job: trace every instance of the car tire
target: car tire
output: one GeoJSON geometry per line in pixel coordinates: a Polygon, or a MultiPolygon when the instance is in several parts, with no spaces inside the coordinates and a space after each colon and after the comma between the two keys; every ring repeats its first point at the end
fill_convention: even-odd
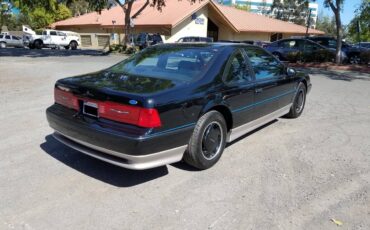
{"type": "Polygon", "coordinates": [[[359,55],[353,54],[355,55],[351,55],[348,59],[348,62],[351,64],[360,64],[361,62],[359,55]]]}
{"type": "Polygon", "coordinates": [[[7,44],[5,42],[1,42],[0,44],[0,48],[6,48],[7,46],[7,44]]]}
{"type": "Polygon", "coordinates": [[[288,114],[285,115],[286,118],[298,118],[302,113],[304,109],[306,100],[306,94],[307,90],[305,85],[303,84],[305,83],[300,82],[297,89],[296,93],[294,97],[293,103],[288,114]]]}
{"type": "Polygon", "coordinates": [[[70,45],[71,50],[76,50],[78,45],[77,42],[73,41],[71,41],[69,47],[70,45]]]}
{"type": "Polygon", "coordinates": [[[34,43],[34,47],[37,49],[42,49],[43,45],[43,44],[40,40],[36,40],[34,43]]]}
{"type": "Polygon", "coordinates": [[[220,158],[224,150],[226,143],[227,128],[225,120],[222,114],[216,111],[210,111],[202,116],[198,121],[189,142],[188,147],[184,155],[183,160],[190,165],[198,169],[204,170],[209,168],[216,164],[220,158]]]}
{"type": "Polygon", "coordinates": [[[64,48],[67,50],[69,50],[70,46],[65,46],[64,48]]]}

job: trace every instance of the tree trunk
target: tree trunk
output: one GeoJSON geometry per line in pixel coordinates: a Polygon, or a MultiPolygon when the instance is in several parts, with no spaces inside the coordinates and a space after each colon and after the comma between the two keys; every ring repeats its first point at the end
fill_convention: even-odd
{"type": "Polygon", "coordinates": [[[341,53],[342,44],[343,32],[340,15],[340,11],[338,9],[336,13],[335,11],[336,24],[337,30],[336,36],[337,34],[337,38],[336,55],[336,64],[340,64],[341,62],[341,53]]]}
{"type": "Polygon", "coordinates": [[[341,62],[341,53],[342,44],[343,32],[340,14],[341,10],[341,6],[342,2],[338,0],[335,1],[335,6],[332,0],[328,0],[328,4],[332,10],[335,16],[336,24],[337,45],[336,48],[336,64],[340,64],[341,62]]]}
{"type": "Polygon", "coordinates": [[[133,4],[134,1],[128,1],[126,7],[128,8],[125,8],[125,6],[122,7],[124,11],[125,15],[125,19],[124,36],[124,43],[123,45],[127,46],[130,41],[131,29],[131,24],[130,26],[131,18],[132,17],[130,17],[133,4]]]}

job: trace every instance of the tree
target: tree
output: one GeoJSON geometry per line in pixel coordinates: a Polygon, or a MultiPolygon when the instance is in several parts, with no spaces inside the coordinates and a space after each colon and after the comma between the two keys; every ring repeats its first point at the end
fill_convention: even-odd
{"type": "MultiPolygon", "coordinates": [[[[99,12],[108,6],[109,8],[113,5],[117,5],[122,8],[124,12],[124,16],[125,26],[124,28],[125,34],[124,44],[127,45],[128,44],[131,33],[131,26],[134,20],[149,6],[154,7],[158,10],[160,11],[163,7],[165,7],[166,0],[146,0],[142,6],[135,12],[132,15],[132,11],[133,5],[136,0],[127,0],[123,1],[119,0],[87,0],[89,3],[90,7],[94,10],[99,11],[99,12]]],[[[198,1],[203,1],[201,0],[186,0],[190,3],[192,3],[198,1]]]]}
{"type": "Polygon", "coordinates": [[[30,26],[35,29],[39,29],[44,28],[48,26],[54,22],[57,21],[66,19],[72,16],[72,12],[68,9],[66,5],[62,4],[58,4],[54,10],[48,10],[44,7],[38,7],[32,10],[27,13],[29,18],[30,18],[30,26]]]}
{"type": "Polygon", "coordinates": [[[325,15],[319,15],[316,24],[316,29],[323,31],[327,35],[331,36],[335,36],[336,32],[336,26],[335,19],[334,17],[330,17],[325,15]]]}
{"type": "Polygon", "coordinates": [[[76,0],[72,2],[71,2],[68,6],[72,12],[72,15],[75,16],[79,16],[89,12],[90,11],[89,4],[86,0],[76,0]]]}
{"type": "Polygon", "coordinates": [[[349,24],[348,27],[348,31],[350,39],[353,41],[361,42],[362,41],[370,41],[370,2],[367,0],[362,0],[362,1],[359,7],[355,11],[356,15],[349,24]]]}
{"type": "Polygon", "coordinates": [[[339,64],[341,63],[341,52],[343,35],[343,31],[341,19],[341,12],[344,0],[325,0],[324,2],[324,6],[326,7],[330,7],[334,14],[336,23],[336,37],[337,41],[336,52],[336,63],[339,64]]]}
{"type": "Polygon", "coordinates": [[[277,19],[285,21],[293,22],[293,23],[301,25],[305,25],[306,23],[307,18],[308,14],[309,0],[283,0],[285,1],[278,0],[274,0],[272,5],[270,14],[277,19]]]}
{"type": "Polygon", "coordinates": [[[237,4],[233,6],[235,7],[235,8],[246,11],[250,11],[251,9],[251,8],[250,4],[242,4],[244,5],[240,4],[237,4]]]}

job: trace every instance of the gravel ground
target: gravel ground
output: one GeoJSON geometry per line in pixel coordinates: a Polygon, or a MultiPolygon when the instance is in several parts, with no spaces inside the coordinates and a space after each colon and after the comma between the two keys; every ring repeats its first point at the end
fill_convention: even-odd
{"type": "Polygon", "coordinates": [[[121,56],[105,56],[83,52],[72,54],[50,55],[46,53],[31,55],[10,55],[8,50],[6,55],[0,55],[0,173],[0,229],[244,229],[370,229],[370,76],[356,73],[313,70],[312,80],[313,88],[309,96],[304,114],[297,120],[279,119],[229,145],[218,164],[207,171],[195,171],[181,163],[144,171],[132,171],[113,166],[81,154],[59,143],[50,136],[52,132],[45,119],[45,109],[53,103],[53,84],[59,78],[101,69],[109,66],[121,60],[121,56]],[[344,224],[339,226],[332,222],[332,218],[339,220],[344,224]]]}

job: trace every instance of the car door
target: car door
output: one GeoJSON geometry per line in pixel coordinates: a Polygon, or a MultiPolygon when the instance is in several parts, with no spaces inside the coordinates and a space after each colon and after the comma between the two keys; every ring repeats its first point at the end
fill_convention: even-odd
{"type": "Polygon", "coordinates": [[[14,36],[12,36],[12,41],[15,47],[23,47],[23,41],[20,37],[14,36]]]}
{"type": "Polygon", "coordinates": [[[253,71],[255,80],[254,89],[254,113],[253,115],[254,119],[261,118],[281,109],[281,108],[289,106],[295,91],[294,88],[294,79],[287,77],[285,66],[273,56],[261,48],[253,46],[249,46],[244,48],[253,71]]]}
{"type": "Polygon", "coordinates": [[[5,41],[7,44],[7,46],[14,46],[14,43],[11,38],[11,35],[5,35],[5,41]]]}
{"type": "Polygon", "coordinates": [[[225,70],[223,76],[223,80],[225,84],[224,89],[222,93],[223,100],[229,107],[231,111],[233,116],[233,128],[240,126],[253,120],[253,108],[252,106],[254,101],[253,80],[252,74],[250,69],[247,64],[244,53],[241,49],[236,49],[227,62],[225,70]]]}
{"type": "Polygon", "coordinates": [[[50,31],[50,42],[49,44],[54,45],[58,45],[62,42],[59,40],[61,40],[57,33],[57,31],[50,31]]]}
{"type": "Polygon", "coordinates": [[[70,44],[68,43],[67,38],[67,34],[63,32],[57,31],[58,38],[58,42],[57,44],[62,46],[66,46],[70,44]]]}
{"type": "Polygon", "coordinates": [[[289,60],[289,55],[293,55],[297,53],[302,50],[303,46],[302,44],[303,44],[301,40],[286,40],[282,42],[281,43],[280,47],[281,46],[283,50],[282,53],[284,57],[284,58],[289,60]]]}

